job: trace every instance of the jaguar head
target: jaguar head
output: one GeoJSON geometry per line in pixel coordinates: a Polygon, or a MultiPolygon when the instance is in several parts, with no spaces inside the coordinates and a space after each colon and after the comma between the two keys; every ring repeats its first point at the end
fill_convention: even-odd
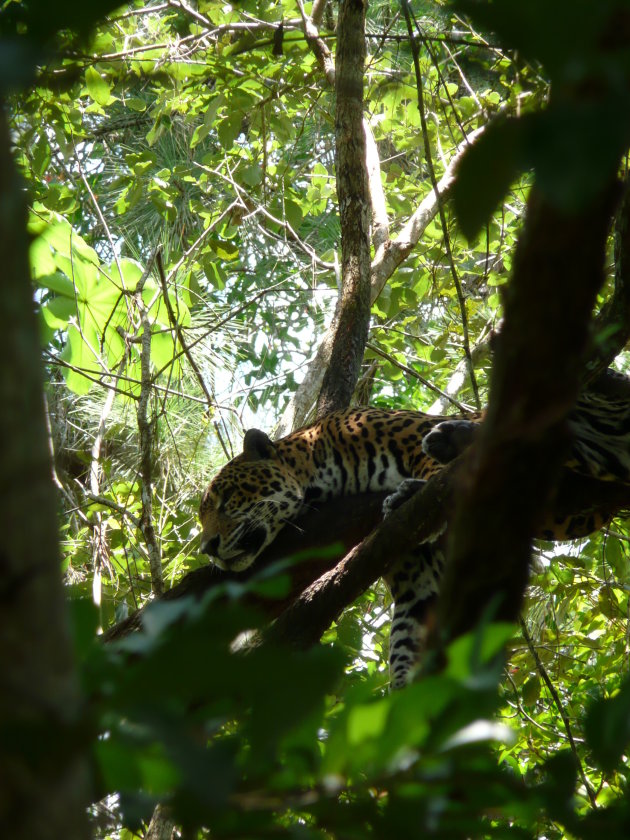
{"type": "Polygon", "coordinates": [[[243,453],[224,466],[206,490],[201,501],[200,514],[202,528],[201,551],[210,556],[215,564],[226,570],[241,571],[249,567],[266,547],[272,542],[287,522],[296,517],[302,507],[303,490],[295,475],[283,461],[274,444],[264,432],[252,428],[245,435],[243,453]]]}

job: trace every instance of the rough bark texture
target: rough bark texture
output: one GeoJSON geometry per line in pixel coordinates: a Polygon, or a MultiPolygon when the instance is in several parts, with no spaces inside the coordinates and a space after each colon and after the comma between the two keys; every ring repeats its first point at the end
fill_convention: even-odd
{"type": "Polygon", "coordinates": [[[370,283],[369,200],[363,125],[363,79],[365,56],[365,3],[360,0],[342,0],[337,27],[336,86],[336,177],[341,229],[342,273],[342,291],[335,319],[336,327],[330,362],[324,378],[317,406],[317,416],[321,417],[333,410],[347,407],[356,385],[367,339],[370,313],[370,283]]]}
{"type": "Polygon", "coordinates": [[[26,216],[23,190],[16,177],[10,155],[10,139],[4,113],[0,109],[0,251],[3,256],[2,288],[3,324],[0,334],[0,389],[3,401],[0,417],[0,483],[2,490],[0,525],[0,721],[0,836],[17,840],[76,840],[89,837],[85,810],[89,802],[87,764],[73,751],[71,734],[80,702],[66,620],[58,550],[57,511],[46,432],[38,332],[34,315],[27,259],[26,216]]]}
{"type": "Polygon", "coordinates": [[[146,833],[144,840],[172,840],[175,828],[175,824],[167,807],[159,804],[155,807],[153,815],[146,833]]]}
{"type": "MultiPolygon", "coordinates": [[[[397,510],[369,536],[332,569],[319,577],[292,602],[266,634],[269,641],[305,648],[316,643],[324,632],[357,597],[385,573],[394,560],[438,530],[450,516],[454,499],[462,487],[464,465],[457,460],[429,482],[424,489],[397,510]]],[[[623,509],[630,509],[630,487],[578,476],[568,470],[562,470],[556,494],[552,504],[545,512],[550,521],[563,517],[589,512],[608,519],[623,509]]]]}
{"type": "Polygon", "coordinates": [[[504,326],[497,341],[488,412],[477,445],[471,450],[466,479],[452,526],[450,557],[440,599],[440,624],[448,638],[469,631],[484,612],[491,610],[496,619],[515,620],[518,616],[527,580],[532,536],[550,502],[567,449],[568,440],[564,420],[575,401],[581,381],[593,305],[604,278],[604,256],[614,192],[612,187],[596,204],[578,215],[565,215],[552,208],[533,190],[529,201],[526,223],[516,251],[512,279],[506,293],[504,326]]]}

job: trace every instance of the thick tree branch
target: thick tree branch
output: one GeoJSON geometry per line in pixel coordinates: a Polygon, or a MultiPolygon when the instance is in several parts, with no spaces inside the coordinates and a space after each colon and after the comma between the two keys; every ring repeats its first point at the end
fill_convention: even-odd
{"type": "MultiPolygon", "coordinates": [[[[295,597],[326,571],[331,568],[365,537],[380,520],[384,493],[366,493],[335,500],[326,504],[312,504],[307,512],[285,528],[257,560],[255,566],[243,572],[224,572],[211,563],[189,573],[174,587],[164,593],[161,600],[173,600],[189,596],[199,598],[210,589],[229,581],[242,582],[279,560],[308,551],[308,559],[291,567],[289,571],[291,586],[285,598],[274,601],[254,599],[255,604],[271,617],[275,617],[292,602],[295,597]]],[[[144,607],[107,630],[103,636],[104,641],[114,641],[141,627],[144,607]]]]}
{"type": "MultiPolygon", "coordinates": [[[[449,518],[465,477],[465,462],[458,459],[429,481],[422,491],[407,501],[337,565],[316,580],[292,602],[266,634],[267,641],[305,648],[316,643],[324,632],[357,597],[387,571],[392,562],[441,529],[449,518]]],[[[547,521],[554,522],[562,518],[591,512],[605,521],[620,511],[630,507],[630,488],[610,482],[603,482],[577,475],[569,470],[562,470],[557,492],[545,515],[547,521]]],[[[466,578],[472,577],[468,570],[466,578]]]]}
{"type": "Polygon", "coordinates": [[[459,469],[459,461],[455,461],[430,480],[422,490],[390,515],[387,520],[359,545],[339,564],[316,581],[301,594],[276,621],[265,635],[266,643],[287,644],[300,648],[306,648],[316,643],[324,632],[349,604],[386,572],[392,563],[409,549],[440,531],[444,527],[459,469]]]}
{"type": "MultiPolygon", "coordinates": [[[[257,599],[252,601],[271,618],[279,616],[278,626],[268,634],[277,642],[305,646],[314,644],[345,607],[382,575],[393,558],[405,552],[439,528],[451,504],[453,489],[459,487],[455,471],[461,468],[454,463],[428,484],[422,493],[413,497],[380,527],[377,535],[358,546],[381,521],[381,509],[386,493],[368,493],[345,497],[311,507],[308,512],[282,531],[256,562],[255,567],[243,573],[224,572],[210,564],[188,574],[176,586],[164,593],[162,600],[173,600],[188,596],[199,598],[207,591],[230,580],[242,582],[277,561],[301,552],[309,552],[309,559],[290,568],[291,587],[285,598],[273,601],[257,599]],[[329,550],[333,541],[336,547],[334,551],[329,550]]],[[[577,514],[594,513],[606,521],[621,509],[630,508],[630,489],[623,485],[589,479],[565,470],[548,517],[552,521],[577,514]]],[[[144,608],[107,630],[103,636],[104,641],[114,641],[141,627],[144,608]]]]}
{"type": "Polygon", "coordinates": [[[549,502],[569,445],[564,421],[577,396],[581,380],[592,309],[602,283],[605,247],[615,191],[611,186],[590,208],[571,216],[555,209],[533,189],[529,199],[526,223],[516,251],[513,276],[506,293],[504,326],[497,341],[487,416],[476,446],[468,459],[467,475],[451,529],[451,549],[440,600],[440,624],[448,638],[467,632],[492,604],[495,618],[514,621],[518,617],[527,578],[532,538],[549,502]]]}
{"type": "Polygon", "coordinates": [[[365,154],[369,196],[371,205],[372,227],[372,242],[376,253],[390,239],[389,227],[389,220],[387,212],[386,201],[381,179],[380,158],[377,145],[368,120],[364,118],[363,125],[365,140],[365,154]]]}

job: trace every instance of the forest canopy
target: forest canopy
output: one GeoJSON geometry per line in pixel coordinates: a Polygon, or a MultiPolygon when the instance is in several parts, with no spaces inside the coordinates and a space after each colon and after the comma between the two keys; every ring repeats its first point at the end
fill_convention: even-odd
{"type": "MultiPolygon", "coordinates": [[[[630,7],[627,2],[420,0],[403,3],[187,0],[0,3],[0,60],[3,109],[0,160],[0,239],[6,256],[2,478],[12,501],[4,513],[0,593],[14,604],[0,624],[0,646],[9,665],[2,706],[7,749],[0,772],[14,779],[0,805],[0,833],[8,837],[314,837],[594,837],[628,837],[630,530],[622,515],[579,542],[532,542],[527,516],[553,494],[561,450],[552,425],[566,417],[582,384],[609,366],[624,374],[629,367],[627,150],[630,146],[630,7]],[[490,406],[478,463],[501,463],[483,489],[473,478],[454,517],[452,574],[447,576],[441,618],[452,632],[435,665],[403,691],[387,694],[388,592],[382,583],[364,587],[307,647],[294,644],[302,629],[283,613],[274,641],[268,617],[286,606],[294,559],[273,564],[247,580],[220,580],[201,594],[190,582],[204,580],[209,560],[199,552],[198,503],[211,476],[242,450],[244,430],[256,426],[277,438],[348,402],[458,415],[490,406]],[[497,591],[515,591],[510,615],[486,611],[497,591]],[[262,642],[239,654],[234,642],[256,631],[262,642]],[[45,565],[48,584],[30,586],[45,565]]],[[[330,557],[319,545],[302,564],[330,557]]]]}

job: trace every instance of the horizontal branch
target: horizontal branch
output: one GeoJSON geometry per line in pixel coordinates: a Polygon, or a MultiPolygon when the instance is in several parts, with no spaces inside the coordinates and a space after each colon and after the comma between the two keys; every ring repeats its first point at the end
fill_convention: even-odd
{"type": "Polygon", "coordinates": [[[388,570],[394,561],[414,547],[443,530],[451,505],[460,465],[458,458],[426,483],[422,490],[397,509],[340,563],[307,588],[282,614],[264,635],[266,643],[287,644],[300,648],[306,648],[316,643],[332,622],[338,619],[342,611],[388,570]]]}

